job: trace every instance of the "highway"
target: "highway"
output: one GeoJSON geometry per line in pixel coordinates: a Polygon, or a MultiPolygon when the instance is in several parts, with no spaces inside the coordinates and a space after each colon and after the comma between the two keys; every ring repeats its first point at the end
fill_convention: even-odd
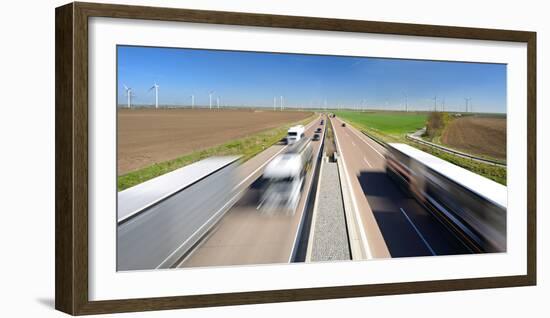
{"type": "MultiPolygon", "coordinates": [[[[260,196],[264,181],[261,177],[267,164],[278,155],[284,152],[288,146],[281,144],[271,146],[246,162],[231,169],[222,169],[184,191],[178,190],[159,201],[155,201],[136,217],[130,216],[118,222],[117,269],[122,270],[179,267],[195,267],[285,263],[303,261],[307,252],[309,232],[313,214],[310,210],[314,204],[317,188],[317,166],[324,139],[310,142],[313,148],[312,164],[307,171],[303,188],[296,209],[291,211],[283,209],[266,209],[260,196]]],[[[464,254],[472,252],[460,239],[423,206],[386,174],[386,149],[347,123],[345,127],[339,118],[331,118],[338,155],[338,174],[341,182],[346,226],[353,260],[364,259],[440,255],[464,254]]],[[[311,138],[317,129],[321,128],[323,137],[326,125],[320,125],[321,118],[328,119],[323,115],[319,115],[305,127],[305,138],[311,138]]],[[[164,178],[151,181],[154,185],[169,180],[181,178],[178,171],[164,178]]],[[[158,186],[150,186],[147,191],[157,191],[158,186]]]]}
{"type": "MultiPolygon", "coordinates": [[[[297,244],[300,240],[300,231],[305,215],[305,209],[309,191],[313,178],[322,141],[312,141],[313,151],[312,166],[306,174],[305,183],[299,203],[294,213],[287,213],[280,211],[273,213],[262,212],[259,191],[262,182],[260,177],[267,163],[287,147],[282,145],[274,145],[240,166],[238,174],[241,181],[236,187],[243,190],[242,196],[236,203],[190,253],[181,259],[178,267],[192,267],[279,263],[287,263],[292,261],[297,244]]],[[[318,127],[324,129],[325,125],[319,125],[320,117],[316,119],[306,126],[305,136],[310,139],[318,127]]]]}
{"type": "Polygon", "coordinates": [[[366,258],[378,258],[441,255],[448,255],[470,253],[469,249],[449,230],[427,210],[398,186],[385,172],[385,148],[369,138],[353,127],[346,123],[346,127],[342,127],[342,121],[338,118],[330,118],[334,129],[338,150],[343,161],[350,185],[358,222],[367,250],[366,258]]]}

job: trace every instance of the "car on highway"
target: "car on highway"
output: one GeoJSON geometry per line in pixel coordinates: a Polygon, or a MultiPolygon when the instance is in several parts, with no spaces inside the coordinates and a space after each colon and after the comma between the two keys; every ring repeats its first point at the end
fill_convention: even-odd
{"type": "Polygon", "coordinates": [[[321,128],[317,128],[315,132],[317,133],[321,133],[322,131],[322,129],[321,128]]]}
{"type": "Polygon", "coordinates": [[[320,139],[320,135],[316,133],[315,135],[314,133],[312,140],[315,141],[319,141],[320,139]]]}
{"type": "Polygon", "coordinates": [[[341,124],[342,127],[346,127],[346,124],[344,123],[341,124]]]}

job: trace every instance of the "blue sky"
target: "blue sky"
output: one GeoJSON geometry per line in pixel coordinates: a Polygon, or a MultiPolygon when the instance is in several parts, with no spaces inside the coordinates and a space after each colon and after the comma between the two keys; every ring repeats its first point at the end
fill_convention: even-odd
{"type": "Polygon", "coordinates": [[[214,101],[219,97],[222,105],[239,106],[256,106],[273,107],[273,98],[283,95],[285,107],[324,107],[325,101],[329,107],[358,107],[362,105],[367,108],[397,110],[404,109],[406,100],[410,110],[433,110],[435,98],[438,109],[465,110],[465,98],[471,98],[470,103],[475,112],[506,112],[506,64],[467,63],[356,57],[226,51],[122,46],[118,46],[118,104],[126,104],[125,85],[132,88],[134,93],[133,104],[154,104],[155,93],[148,89],[156,82],[159,86],[159,105],[191,105],[191,95],[195,95],[195,105],[209,105],[209,92],[213,91],[214,101]]]}

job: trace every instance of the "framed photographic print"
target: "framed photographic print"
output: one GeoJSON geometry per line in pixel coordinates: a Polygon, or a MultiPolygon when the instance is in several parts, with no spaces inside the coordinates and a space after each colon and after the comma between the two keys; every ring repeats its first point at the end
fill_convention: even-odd
{"type": "Polygon", "coordinates": [[[83,3],[71,3],[56,9],[56,309],[75,315],[397,294],[536,285],[536,33],[530,32],[321,18],[83,3]]]}

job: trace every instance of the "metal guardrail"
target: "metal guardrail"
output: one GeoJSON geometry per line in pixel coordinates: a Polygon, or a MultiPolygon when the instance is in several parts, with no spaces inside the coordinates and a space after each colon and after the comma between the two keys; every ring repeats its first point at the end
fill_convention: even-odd
{"type": "Polygon", "coordinates": [[[472,155],[452,149],[430,142],[414,137],[407,133],[406,137],[407,139],[420,144],[435,148],[441,151],[461,157],[469,159],[483,163],[489,164],[506,168],[506,164],[497,161],[476,156],[472,155]]]}
{"type": "Polygon", "coordinates": [[[377,143],[383,147],[386,148],[388,147],[387,143],[372,135],[362,130],[360,130],[363,134],[377,143]]]}
{"type": "MultiPolygon", "coordinates": [[[[452,149],[430,142],[419,139],[414,137],[407,133],[406,139],[430,147],[435,148],[441,151],[457,156],[479,162],[506,168],[506,164],[498,161],[484,158],[462,152],[452,149]]],[[[382,146],[382,147],[387,148],[387,143],[372,135],[368,133],[363,130],[360,130],[363,134],[376,142],[382,146]]]]}

